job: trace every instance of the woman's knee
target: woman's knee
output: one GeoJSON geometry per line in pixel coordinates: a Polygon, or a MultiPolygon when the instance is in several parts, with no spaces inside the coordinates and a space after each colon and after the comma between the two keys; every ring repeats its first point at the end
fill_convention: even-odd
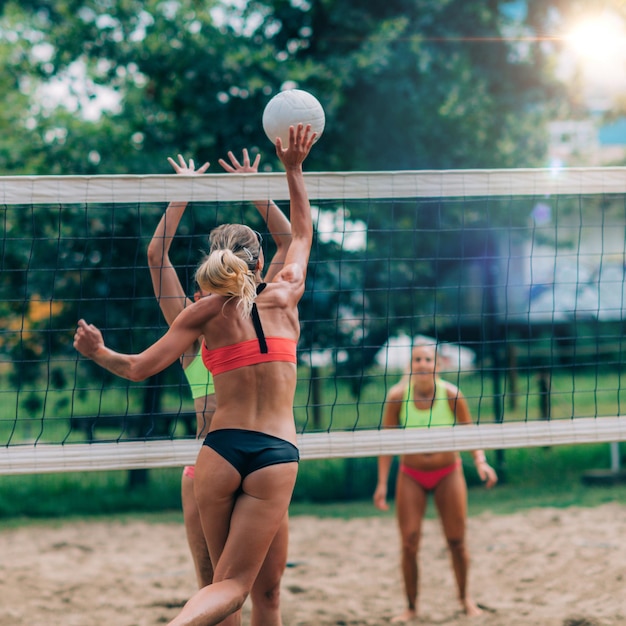
{"type": "Polygon", "coordinates": [[[250,593],[251,589],[250,586],[237,579],[230,579],[228,581],[231,591],[231,599],[234,610],[233,612],[240,610],[243,606],[250,593]]]}
{"type": "Polygon", "coordinates": [[[255,584],[251,590],[250,595],[253,605],[254,605],[268,609],[277,609],[280,605],[280,580],[274,584],[266,585],[255,584]]]}
{"type": "Polygon", "coordinates": [[[413,531],[403,532],[402,534],[401,541],[401,545],[403,553],[407,555],[416,555],[419,548],[420,538],[420,532],[417,530],[411,530],[413,531]]]}
{"type": "Polygon", "coordinates": [[[465,539],[462,537],[460,538],[447,538],[447,544],[449,549],[452,554],[457,555],[465,556],[467,552],[465,539]]]}
{"type": "Polygon", "coordinates": [[[239,575],[230,576],[220,571],[219,567],[213,571],[213,584],[218,583],[225,588],[227,588],[229,596],[242,605],[250,594],[254,583],[254,579],[251,580],[249,576],[245,575],[239,575]]]}
{"type": "MultiPolygon", "coordinates": [[[[252,587],[251,594],[252,603],[262,605],[267,608],[278,607],[280,600],[280,590],[282,577],[286,566],[286,553],[284,558],[279,558],[276,550],[272,553],[273,559],[269,554],[252,587]]],[[[280,555],[282,557],[282,550],[280,555]]]]}

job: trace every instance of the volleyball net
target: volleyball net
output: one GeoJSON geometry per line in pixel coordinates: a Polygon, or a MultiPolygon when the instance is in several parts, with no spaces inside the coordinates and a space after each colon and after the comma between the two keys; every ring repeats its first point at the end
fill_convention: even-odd
{"type": "MultiPolygon", "coordinates": [[[[404,172],[346,172],[305,174],[316,227],[305,295],[301,303],[298,381],[294,409],[302,458],[359,457],[443,450],[495,449],[626,440],[626,423],[621,414],[624,401],[626,168],[404,172]],[[475,425],[387,430],[382,428],[385,395],[408,367],[412,340],[417,336],[430,337],[440,347],[442,376],[460,386],[470,406],[475,425]]],[[[263,234],[266,259],[272,254],[272,241],[253,201],[272,199],[288,213],[288,192],[284,173],[185,176],[0,177],[0,319],[0,474],[178,466],[193,463],[199,449],[191,397],[179,363],[145,382],[131,383],[115,377],[76,354],[71,344],[79,317],[101,328],[108,345],[123,352],[140,352],[167,330],[153,293],[145,250],[169,201],[190,201],[169,254],[191,295],[193,274],[212,228],[226,222],[246,223],[263,234]]]]}

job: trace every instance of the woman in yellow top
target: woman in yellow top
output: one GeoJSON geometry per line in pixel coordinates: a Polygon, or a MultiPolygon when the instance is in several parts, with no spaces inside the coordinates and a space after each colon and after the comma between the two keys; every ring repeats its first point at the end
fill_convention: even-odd
{"type": "MultiPolygon", "coordinates": [[[[188,202],[170,202],[159,223],[148,246],[147,256],[154,292],[166,322],[170,326],[178,316],[193,301],[187,296],[169,256],[170,247],[188,202]]],[[[196,338],[189,346],[183,347],[183,352],[179,360],[189,383],[192,394],[196,416],[196,430],[198,439],[206,432],[215,408],[215,399],[213,382],[199,355],[201,345],[200,338],[196,338]]],[[[194,466],[186,466],[183,471],[181,482],[181,496],[185,528],[199,586],[211,584],[213,572],[200,522],[198,510],[193,490],[194,466]]],[[[188,166],[180,155],[178,164],[174,163],[174,170],[180,174],[202,174],[209,168],[208,162],[196,170],[192,159],[188,166]]],[[[197,288],[192,299],[196,301],[205,295],[197,288]]]]}
{"type": "MultiPolygon", "coordinates": [[[[148,246],[147,255],[155,295],[166,321],[170,326],[182,311],[193,302],[186,294],[169,256],[170,247],[188,202],[171,202],[162,217],[148,246]]],[[[287,562],[288,532],[288,519],[286,515],[251,592],[253,624],[264,624],[277,625],[281,624],[279,596],[281,579],[287,562]]],[[[199,588],[209,585],[213,580],[213,569],[201,523],[198,506],[194,492],[195,466],[185,466],[181,481],[181,497],[186,534],[193,560],[199,588]]],[[[206,437],[216,406],[213,379],[202,360],[201,353],[201,336],[185,349],[180,361],[191,390],[197,422],[197,438],[206,437]]],[[[291,239],[291,223],[273,201],[257,201],[255,206],[263,218],[276,246],[276,251],[265,275],[265,280],[270,281],[282,267],[291,239]]],[[[260,160],[260,153],[251,164],[248,151],[244,149],[241,164],[232,152],[228,153],[230,163],[220,158],[219,163],[226,171],[234,173],[257,173],[260,160]]],[[[196,170],[193,158],[187,163],[182,155],[178,155],[178,160],[168,159],[176,173],[182,175],[197,175],[205,173],[209,167],[208,161],[196,170]]],[[[193,301],[208,296],[196,283],[193,301]]]]}
{"type": "MultiPolygon", "coordinates": [[[[422,521],[427,507],[428,495],[432,493],[449,549],[462,610],[469,616],[479,615],[481,611],[468,594],[468,578],[469,556],[466,543],[467,488],[459,453],[445,452],[405,454],[401,456],[396,486],[396,510],[401,538],[401,565],[407,602],[407,609],[391,621],[398,623],[417,619],[418,573],[417,555],[419,547],[422,521]]],[[[421,342],[413,346],[409,373],[389,390],[385,403],[383,424],[386,428],[448,426],[472,422],[466,399],[458,388],[438,376],[437,353],[434,345],[421,342]]],[[[392,456],[380,456],[378,464],[378,481],[374,496],[374,505],[381,510],[388,510],[387,488],[392,456]]],[[[483,450],[472,452],[478,474],[489,489],[497,483],[496,471],[487,463],[483,450]]]]}

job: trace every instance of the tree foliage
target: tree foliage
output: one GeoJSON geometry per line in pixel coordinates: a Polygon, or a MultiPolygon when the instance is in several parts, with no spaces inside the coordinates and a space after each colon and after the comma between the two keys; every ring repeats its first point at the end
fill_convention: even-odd
{"type": "Polygon", "coordinates": [[[312,90],[324,104],[328,117],[327,132],[311,157],[310,169],[423,169],[533,166],[543,164],[546,139],[541,125],[561,96],[545,46],[521,44],[510,36],[539,33],[550,21],[549,3],[529,2],[525,16],[508,17],[503,8],[511,3],[455,0],[394,0],[366,5],[356,0],[314,0],[305,3],[282,0],[251,0],[241,10],[229,4],[183,0],[173,2],[128,0],[116,1],[36,1],[2,4],[5,40],[13,52],[4,62],[15,94],[30,84],[29,137],[40,137],[39,149],[51,159],[0,160],[0,172],[49,173],[54,166],[62,173],[146,173],[167,171],[165,157],[180,151],[211,160],[228,150],[254,146],[275,159],[259,123],[264,105],[286,83],[312,90]],[[119,106],[91,123],[81,119],[81,106],[68,117],[60,109],[46,110],[36,107],[33,84],[69,74],[79,66],[86,76],[72,85],[83,93],[83,111],[104,87],[119,100],[119,106]]]}
{"type": "MultiPolygon", "coordinates": [[[[555,108],[566,106],[565,93],[554,76],[553,47],[539,40],[555,18],[580,2],[529,0],[525,3],[475,0],[393,0],[365,3],[354,0],[251,0],[243,6],[204,0],[30,0],[0,3],[0,57],[5,105],[0,115],[0,174],[144,174],[169,172],[166,157],[179,153],[210,161],[244,147],[263,152],[265,167],[277,168],[277,160],[260,124],[264,104],[286,84],[310,90],[318,96],[327,113],[327,130],[306,164],[309,170],[367,170],[434,169],[536,166],[544,164],[546,144],[544,124],[555,108]],[[52,107],[42,95],[42,85],[60,79],[68,88],[66,98],[52,107]],[[94,118],[87,115],[90,106],[105,93],[116,103],[94,118]],[[536,45],[519,38],[538,36],[536,45]]],[[[322,302],[311,297],[302,302],[304,326],[312,329],[323,305],[326,316],[368,320],[359,336],[352,327],[332,338],[334,346],[378,348],[391,332],[411,328],[417,311],[432,304],[423,294],[437,279],[425,255],[436,245],[419,238],[420,231],[430,231],[441,223],[458,224],[462,218],[458,206],[443,207],[437,212],[416,211],[416,206],[396,206],[396,225],[405,224],[392,237],[376,235],[385,230],[386,215],[367,215],[368,207],[355,205],[349,209],[353,219],[367,219],[369,234],[366,252],[348,252],[318,240],[310,279],[312,292],[333,294],[322,302]],[[367,258],[390,258],[390,250],[402,250],[387,274],[367,258]],[[391,304],[381,287],[391,281],[408,289],[391,304]],[[348,279],[340,273],[340,260],[349,256],[361,261],[348,279]]],[[[100,249],[93,258],[118,260],[122,266],[144,262],[134,247],[100,241],[99,246],[121,246],[112,254],[100,249]]],[[[112,288],[127,296],[135,293],[134,274],[122,272],[112,288]]],[[[46,286],[27,281],[23,307],[43,294],[46,286]]],[[[55,298],[77,298],[77,284],[56,285],[55,298]]],[[[28,269],[14,249],[3,257],[4,267],[28,269]]],[[[84,219],[66,221],[63,236],[84,233],[84,219]]],[[[303,334],[309,347],[323,342],[324,328],[303,334]]],[[[133,324],[144,325],[148,311],[134,312],[133,324]]],[[[13,278],[2,277],[3,294],[16,287],[13,278]]],[[[124,234],[129,238],[139,234],[131,218],[124,234]]],[[[115,323],[127,327],[132,324],[122,311],[115,323]]],[[[462,246],[458,238],[444,244],[452,248],[462,246]]]]}

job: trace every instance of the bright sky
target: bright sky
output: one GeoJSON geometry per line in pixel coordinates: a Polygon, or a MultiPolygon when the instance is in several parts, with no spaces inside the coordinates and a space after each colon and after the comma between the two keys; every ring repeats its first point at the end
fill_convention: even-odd
{"type": "Polygon", "coordinates": [[[568,28],[566,33],[567,51],[563,63],[563,70],[566,76],[577,68],[581,74],[588,100],[600,108],[610,106],[610,101],[616,94],[626,92],[626,25],[623,18],[614,12],[604,11],[590,14],[579,19],[568,28]]]}

